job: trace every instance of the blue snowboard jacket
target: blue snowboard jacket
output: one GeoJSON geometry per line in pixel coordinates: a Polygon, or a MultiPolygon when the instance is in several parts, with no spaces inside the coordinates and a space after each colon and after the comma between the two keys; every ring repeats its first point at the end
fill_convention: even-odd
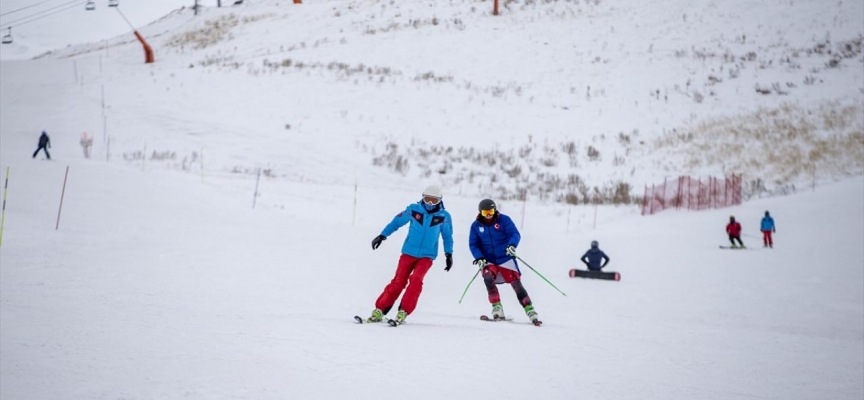
{"type": "Polygon", "coordinates": [[[408,234],[402,247],[401,253],[418,258],[427,258],[436,259],[438,252],[438,243],[439,235],[443,240],[445,254],[453,252],[452,222],[450,214],[445,210],[442,202],[431,212],[425,210],[421,202],[411,204],[403,211],[396,215],[388,225],[382,230],[381,235],[388,237],[404,225],[410,223],[408,234]]]}
{"type": "Polygon", "coordinates": [[[507,247],[511,245],[515,247],[519,245],[522,236],[509,216],[497,212],[494,219],[486,223],[485,218],[479,215],[471,225],[469,239],[469,247],[471,252],[475,259],[484,258],[491,264],[499,265],[514,258],[506,254],[507,247]]]}
{"type": "Polygon", "coordinates": [[[775,229],[774,221],[772,217],[770,216],[766,216],[762,218],[761,223],[761,230],[764,231],[774,231],[775,229]]]}
{"type": "Polygon", "coordinates": [[[580,259],[587,265],[589,270],[598,271],[602,269],[609,260],[609,258],[603,251],[598,248],[590,248],[580,259]]]}

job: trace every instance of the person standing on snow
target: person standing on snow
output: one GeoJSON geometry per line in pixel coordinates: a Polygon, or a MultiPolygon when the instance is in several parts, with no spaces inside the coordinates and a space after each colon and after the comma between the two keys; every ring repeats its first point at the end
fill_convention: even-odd
{"type": "Polygon", "coordinates": [[[33,153],[32,158],[36,157],[40,150],[44,150],[46,155],[47,159],[51,159],[48,149],[50,148],[50,139],[45,130],[43,130],[39,138],[38,146],[35,152],[33,153]]]}
{"type": "Polygon", "coordinates": [[[83,131],[81,138],[80,143],[82,147],[84,155],[84,157],[89,159],[90,157],[90,149],[93,143],[93,139],[90,135],[89,137],[86,131],[84,133],[83,131]]]}
{"type": "Polygon", "coordinates": [[[599,243],[595,240],[591,242],[591,248],[579,259],[585,264],[589,271],[601,271],[608,263],[610,259],[603,251],[599,249],[599,243]]]}
{"type": "Polygon", "coordinates": [[[763,234],[763,246],[773,248],[773,242],[772,233],[776,233],[776,231],[773,218],[772,218],[766,209],[764,216],[761,221],[761,230],[763,234]]]}
{"type": "Polygon", "coordinates": [[[734,216],[730,216],[730,221],[726,227],[726,231],[729,236],[732,248],[738,248],[734,241],[737,240],[741,248],[745,248],[745,246],[741,240],[740,236],[742,228],[740,224],[736,221],[734,216]]]}
{"type": "Polygon", "coordinates": [[[444,209],[442,191],[439,187],[434,185],[425,188],[421,201],[411,204],[403,211],[397,214],[392,220],[372,242],[372,250],[377,249],[384,240],[405,224],[410,224],[408,234],[403,245],[395,276],[385,288],[376,301],[374,310],[366,322],[381,322],[392,307],[404,289],[405,293],[402,298],[394,323],[403,324],[407,316],[415,310],[422,289],[424,276],[431,267],[438,254],[438,241],[439,235],[443,240],[446,263],[445,271],[449,271],[453,265],[452,254],[453,250],[452,223],[450,214],[444,209]]]}
{"type": "Polygon", "coordinates": [[[473,263],[481,269],[489,300],[492,305],[492,318],[496,320],[505,318],[498,290],[496,284],[509,283],[514,290],[518,300],[529,318],[535,325],[539,324],[538,315],[525,288],[520,281],[521,273],[515,259],[516,249],[521,239],[521,235],[509,216],[497,212],[497,207],[494,201],[490,199],[483,199],[478,206],[478,214],[470,229],[469,240],[469,248],[475,258],[473,263]]]}

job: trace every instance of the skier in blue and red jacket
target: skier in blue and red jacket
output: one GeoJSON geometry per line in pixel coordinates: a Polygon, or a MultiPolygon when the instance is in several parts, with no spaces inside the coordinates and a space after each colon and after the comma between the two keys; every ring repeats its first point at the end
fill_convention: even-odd
{"type": "Polygon", "coordinates": [[[442,237],[446,261],[445,271],[449,271],[453,265],[452,254],[453,250],[452,223],[450,214],[444,209],[442,191],[438,186],[429,186],[424,190],[422,199],[418,202],[410,204],[405,210],[397,214],[392,220],[372,242],[372,250],[377,249],[384,240],[405,224],[409,224],[409,231],[401,250],[402,254],[399,260],[394,278],[385,288],[376,301],[375,308],[367,322],[381,322],[405,289],[405,292],[400,303],[395,322],[400,324],[405,322],[405,318],[413,312],[416,307],[422,288],[425,275],[431,267],[438,254],[438,239],[442,237]]]}
{"type": "Polygon", "coordinates": [[[764,247],[769,247],[773,248],[773,242],[772,233],[776,233],[776,230],[773,218],[770,216],[769,211],[766,210],[764,216],[761,221],[760,227],[763,234],[763,243],[764,247]]]}
{"type": "Polygon", "coordinates": [[[496,284],[507,283],[511,285],[515,292],[518,300],[525,310],[526,314],[533,323],[538,324],[538,315],[520,279],[521,275],[518,264],[514,257],[522,236],[509,216],[499,213],[494,201],[490,199],[484,199],[479,203],[477,216],[470,229],[469,240],[469,248],[475,258],[473,263],[481,269],[489,300],[493,307],[492,312],[492,319],[501,319],[505,318],[498,290],[496,284]]]}

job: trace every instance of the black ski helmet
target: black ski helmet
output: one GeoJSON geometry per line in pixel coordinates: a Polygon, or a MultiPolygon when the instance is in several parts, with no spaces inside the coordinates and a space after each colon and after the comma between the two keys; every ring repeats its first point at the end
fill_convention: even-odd
{"type": "Polygon", "coordinates": [[[489,209],[496,210],[497,212],[497,207],[494,201],[490,199],[482,199],[478,206],[478,211],[487,210],[491,210],[489,209]]]}
{"type": "Polygon", "coordinates": [[[591,247],[594,248],[598,248],[599,245],[598,241],[594,240],[591,243],[591,247]]]}

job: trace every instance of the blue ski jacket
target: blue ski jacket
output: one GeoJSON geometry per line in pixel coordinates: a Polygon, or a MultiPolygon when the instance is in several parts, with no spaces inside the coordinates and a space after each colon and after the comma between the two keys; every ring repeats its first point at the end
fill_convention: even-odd
{"type": "Polygon", "coordinates": [[[388,237],[404,225],[410,223],[408,234],[402,247],[401,253],[418,258],[427,258],[436,259],[438,252],[438,243],[439,235],[443,240],[445,254],[453,252],[452,222],[450,214],[445,210],[442,201],[432,212],[428,211],[421,205],[422,201],[411,204],[403,211],[396,215],[388,225],[382,230],[381,235],[388,237]]]}
{"type": "Polygon", "coordinates": [[[603,251],[598,248],[590,248],[581,258],[582,262],[587,264],[589,270],[598,271],[602,269],[609,260],[609,258],[603,251]]]}
{"type": "Polygon", "coordinates": [[[487,222],[485,218],[479,215],[471,225],[469,239],[469,247],[471,252],[475,259],[484,258],[491,264],[499,265],[514,258],[506,254],[506,250],[508,246],[518,246],[521,240],[521,236],[511,218],[506,215],[502,214],[496,212],[495,216],[492,220],[487,222]]]}
{"type": "Polygon", "coordinates": [[[762,218],[761,223],[761,230],[764,231],[774,231],[775,229],[774,221],[772,217],[770,216],[766,216],[762,218]]]}

